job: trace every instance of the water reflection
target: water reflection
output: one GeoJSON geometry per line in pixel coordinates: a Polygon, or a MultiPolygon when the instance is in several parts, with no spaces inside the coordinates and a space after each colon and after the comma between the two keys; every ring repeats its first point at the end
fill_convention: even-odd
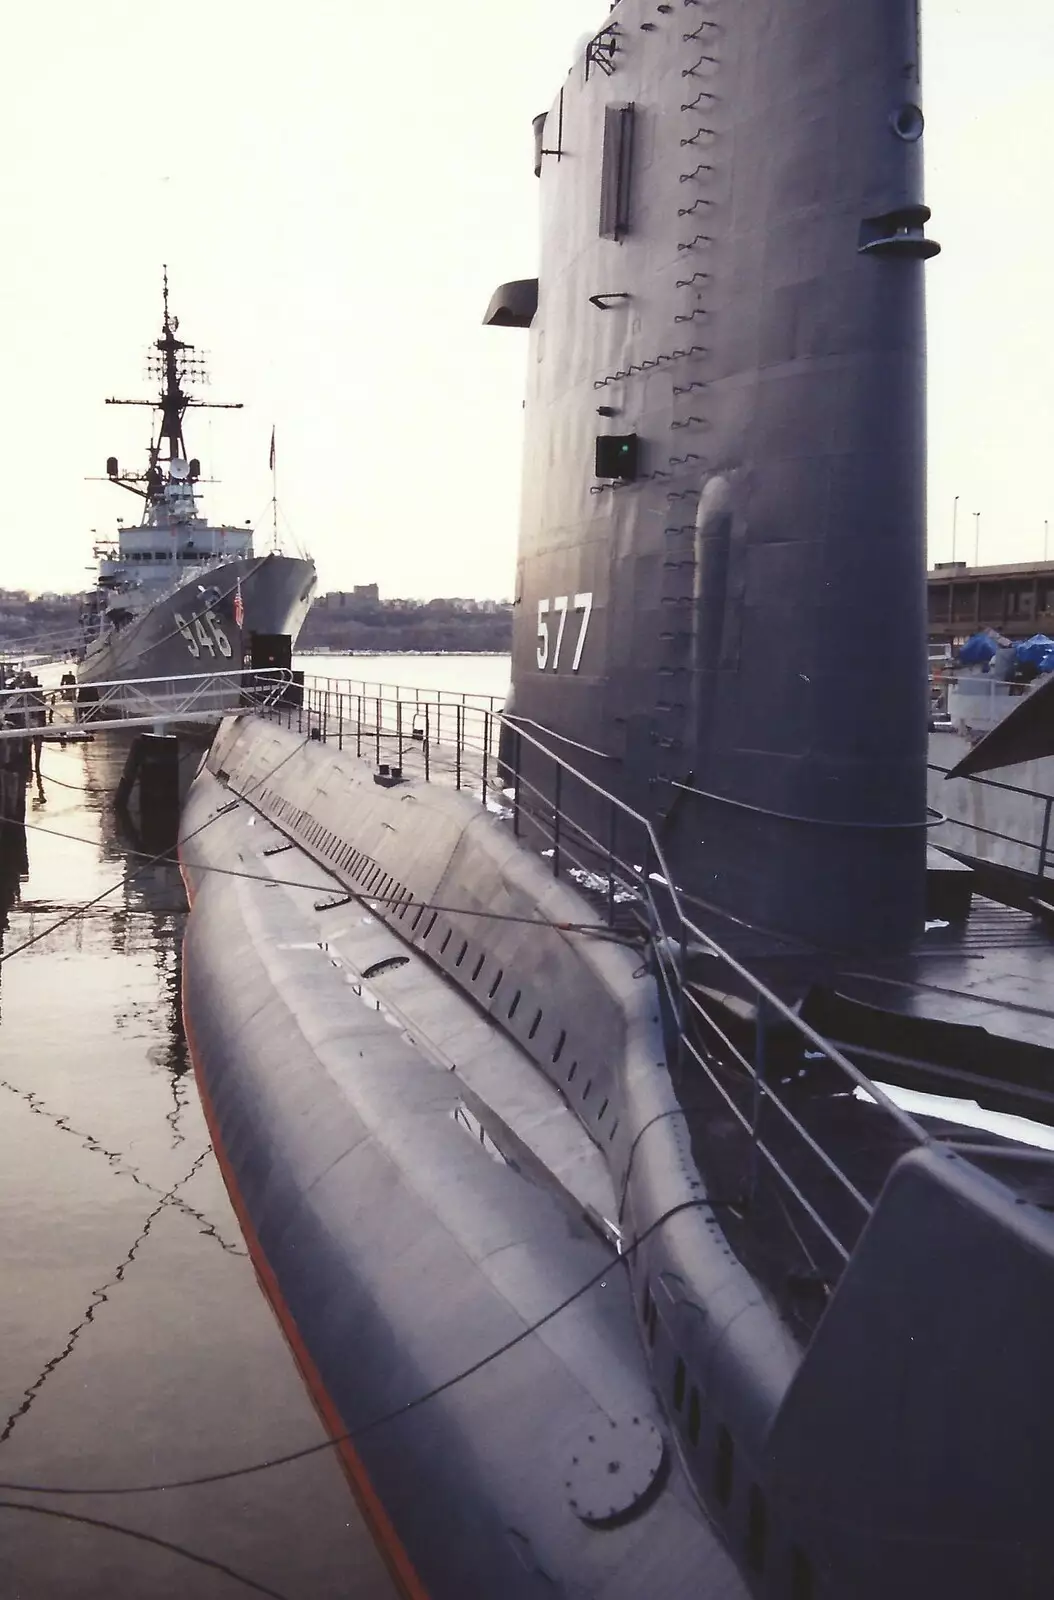
{"type": "MultiPolygon", "coordinates": [[[[27,829],[6,834],[0,849],[0,1142],[0,1275],[8,1289],[0,1303],[0,1475],[20,1482],[101,1485],[190,1476],[238,1467],[318,1441],[321,1431],[257,1284],[209,1147],[180,1019],[181,947],[186,906],[177,865],[154,859],[109,807],[127,745],[100,737],[81,745],[47,746],[28,792],[27,829]]],[[[98,1516],[205,1554],[287,1596],[372,1598],[392,1592],[330,1452],[289,1469],[166,1496],[63,1502],[68,1511],[98,1516]]],[[[109,1532],[0,1508],[0,1595],[95,1597],[227,1597],[238,1589],[229,1577],[109,1532]]]]}
{"type": "MultiPolygon", "coordinates": [[[[28,875],[28,860],[26,834],[25,828],[14,824],[0,825],[0,956],[2,956],[10,924],[10,911],[20,898],[22,883],[28,875]]],[[[0,965],[0,1019],[2,1019],[2,983],[3,969],[0,965]]]]}

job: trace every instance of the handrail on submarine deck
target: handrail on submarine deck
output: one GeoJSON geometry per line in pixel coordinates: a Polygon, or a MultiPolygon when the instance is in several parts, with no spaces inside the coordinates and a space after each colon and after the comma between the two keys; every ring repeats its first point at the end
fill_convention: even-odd
{"type": "Polygon", "coordinates": [[[517,838],[533,832],[532,847],[552,863],[553,877],[565,876],[596,900],[602,896],[609,928],[630,901],[643,908],[666,1015],[674,1029],[675,1079],[682,1087],[693,1062],[749,1140],[749,1169],[743,1201],[748,1206],[757,1194],[764,1163],[784,1197],[790,1197],[814,1230],[807,1254],[826,1282],[836,1280],[878,1198],[865,1193],[801,1120],[767,1069],[773,1050],[773,1023],[789,1029],[803,1061],[821,1058],[840,1075],[847,1094],[863,1096],[894,1129],[893,1147],[932,1145],[936,1140],[855,1064],[687,915],[656,830],[649,820],[561,756],[487,696],[481,706],[422,698],[421,691],[398,691],[395,699],[367,691],[381,686],[305,679],[301,705],[261,708],[265,715],[296,726],[308,736],[381,759],[393,746],[398,767],[408,752],[420,759],[426,781],[454,779],[457,789],[476,790],[485,806],[511,822],[517,838]],[[689,958],[703,953],[753,994],[752,1043],[738,1044],[688,981],[689,958]],[[586,826],[583,813],[607,823],[607,837],[602,841],[586,826]],[[820,1185],[797,1172],[803,1156],[814,1164],[820,1185]],[[505,729],[512,755],[495,751],[496,731],[505,729]],[[443,748],[438,737],[444,715],[455,746],[443,748]],[[849,1206],[825,1203],[831,1180],[849,1206]],[[574,816],[568,800],[575,785],[582,803],[574,816]],[[525,772],[524,754],[539,771],[525,772]]]}

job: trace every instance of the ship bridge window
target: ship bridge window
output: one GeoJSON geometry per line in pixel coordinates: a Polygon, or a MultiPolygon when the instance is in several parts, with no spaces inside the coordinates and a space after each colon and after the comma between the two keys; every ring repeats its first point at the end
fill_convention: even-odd
{"type": "Polygon", "coordinates": [[[631,105],[609,106],[605,109],[605,118],[602,165],[599,235],[620,242],[629,230],[635,107],[631,105]]]}

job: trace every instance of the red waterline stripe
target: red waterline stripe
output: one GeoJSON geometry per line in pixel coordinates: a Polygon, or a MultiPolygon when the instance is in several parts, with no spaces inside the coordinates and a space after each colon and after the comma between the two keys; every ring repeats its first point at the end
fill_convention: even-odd
{"type": "MultiPolygon", "coordinates": [[[[219,1125],[195,1045],[186,1005],[187,958],[184,944],[181,993],[184,1030],[212,1146],[232,1204],[261,1285],[271,1305],[316,1408],[335,1445],[355,1499],[389,1571],[405,1600],[430,1600],[352,1442],[345,1436],[347,1429],[306,1346],[261,1245],[219,1135],[219,1125]]],[[[180,851],[179,856],[180,873],[192,908],[195,895],[180,851]]]]}

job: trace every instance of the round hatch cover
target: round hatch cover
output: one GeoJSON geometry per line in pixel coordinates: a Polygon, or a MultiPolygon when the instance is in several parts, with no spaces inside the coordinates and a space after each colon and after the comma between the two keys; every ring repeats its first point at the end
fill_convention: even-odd
{"type": "Polygon", "coordinates": [[[627,1518],[639,1510],[657,1484],[664,1460],[665,1448],[663,1439],[657,1428],[646,1418],[634,1416],[618,1422],[601,1416],[582,1434],[567,1462],[565,1485],[570,1507],[583,1522],[594,1525],[609,1525],[627,1518]]]}

